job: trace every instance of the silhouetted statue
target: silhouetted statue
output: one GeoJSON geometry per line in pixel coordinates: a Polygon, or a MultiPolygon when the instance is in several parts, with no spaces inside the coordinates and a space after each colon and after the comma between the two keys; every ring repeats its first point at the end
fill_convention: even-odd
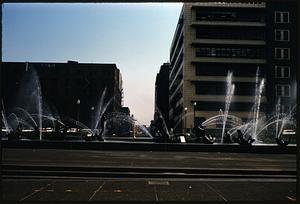
{"type": "Polygon", "coordinates": [[[196,142],[198,142],[208,144],[212,144],[215,140],[216,139],[210,136],[211,135],[206,134],[205,129],[202,125],[203,124],[201,124],[197,125],[197,126],[193,128],[193,132],[195,133],[196,137],[196,142]]]}
{"type": "Polygon", "coordinates": [[[17,126],[16,130],[9,134],[8,137],[9,140],[18,140],[22,138],[22,132],[23,134],[22,130],[22,126],[20,122],[17,126]]]}
{"type": "Polygon", "coordinates": [[[99,134],[97,134],[95,135],[99,141],[103,141],[103,136],[102,135],[105,129],[105,123],[107,119],[106,115],[103,115],[100,121],[100,129],[101,127],[99,134]]]}
{"type": "Polygon", "coordinates": [[[287,146],[290,142],[290,136],[288,140],[289,141],[286,141],[278,137],[275,138],[275,139],[278,145],[281,146],[287,146]]]}
{"type": "Polygon", "coordinates": [[[63,139],[64,138],[66,133],[67,133],[67,129],[66,125],[63,124],[57,120],[54,120],[54,138],[61,139],[63,139]]]}
{"type": "Polygon", "coordinates": [[[193,132],[195,133],[196,137],[196,142],[202,142],[202,138],[205,136],[205,132],[204,127],[200,124],[198,125],[193,128],[193,132]]]}
{"type": "Polygon", "coordinates": [[[249,136],[248,141],[248,143],[252,144],[255,140],[252,136],[249,136]]]}
{"type": "Polygon", "coordinates": [[[233,143],[233,140],[232,142],[231,137],[227,130],[225,132],[224,143],[233,143]]]}
{"type": "Polygon", "coordinates": [[[242,145],[247,145],[245,144],[250,145],[256,140],[251,137],[253,136],[249,136],[249,137],[246,141],[246,138],[245,140],[243,134],[241,130],[237,130],[237,142],[242,145]]]}
{"type": "Polygon", "coordinates": [[[171,127],[169,132],[170,136],[170,141],[173,142],[179,142],[179,138],[175,136],[174,131],[173,127],[172,129],[171,127]]]}
{"type": "Polygon", "coordinates": [[[16,129],[17,134],[18,133],[22,133],[22,128],[23,130],[22,126],[22,125],[23,124],[19,123],[16,129]]]}

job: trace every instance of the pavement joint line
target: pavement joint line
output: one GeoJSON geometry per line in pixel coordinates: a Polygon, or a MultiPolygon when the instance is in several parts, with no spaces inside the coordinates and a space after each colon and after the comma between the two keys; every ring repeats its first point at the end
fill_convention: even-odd
{"type": "Polygon", "coordinates": [[[99,177],[103,178],[108,177],[113,177],[114,175],[118,175],[126,177],[132,177],[157,178],[166,177],[170,178],[171,176],[175,178],[199,178],[203,177],[226,178],[271,178],[275,179],[286,178],[296,178],[296,175],[276,175],[270,174],[272,175],[264,174],[224,174],[218,173],[220,174],[198,174],[196,173],[192,174],[186,173],[188,174],[168,173],[148,173],[126,172],[83,172],[61,171],[49,171],[27,170],[11,170],[13,171],[8,170],[3,172],[4,176],[5,177],[14,175],[19,176],[20,171],[21,172],[26,174],[19,177],[41,176],[51,176],[64,177],[68,176],[79,177],[99,177]]]}
{"type": "Polygon", "coordinates": [[[39,192],[40,192],[50,186],[51,186],[51,184],[47,184],[47,185],[42,187],[36,191],[34,191],[26,196],[19,200],[19,202],[21,202],[30,197],[39,192]]]}
{"type": "Polygon", "coordinates": [[[67,181],[87,181],[85,180],[93,181],[136,181],[141,180],[148,181],[149,179],[159,181],[163,180],[170,181],[210,181],[208,182],[219,181],[234,182],[238,181],[243,182],[243,181],[256,182],[271,182],[275,183],[280,182],[297,182],[296,178],[243,178],[123,178],[120,180],[120,178],[110,177],[99,177],[95,178],[89,177],[72,177],[44,176],[11,176],[3,177],[2,175],[2,179],[13,180],[21,180],[19,179],[28,180],[33,180],[40,179],[45,180],[54,179],[62,181],[64,180],[67,181]]]}
{"type": "Polygon", "coordinates": [[[209,188],[214,192],[226,202],[228,201],[222,194],[217,191],[212,187],[208,184],[206,183],[205,183],[207,186],[209,188]]]}
{"type": "MultiPolygon", "coordinates": [[[[275,175],[276,172],[279,175],[287,175],[296,174],[296,169],[237,169],[233,168],[229,169],[217,169],[219,170],[206,168],[198,169],[192,169],[196,171],[194,172],[185,172],[186,169],[178,168],[165,169],[163,168],[126,168],[122,167],[118,168],[115,167],[110,170],[109,173],[117,173],[128,174],[132,172],[139,174],[146,174],[153,170],[155,172],[154,174],[166,173],[173,174],[184,174],[188,175],[197,174],[205,174],[207,175],[212,174],[216,174],[219,172],[223,172],[217,174],[227,175],[233,174],[237,175],[238,174],[257,175],[261,174],[262,175],[275,175]],[[178,170],[178,173],[173,171],[178,170]],[[143,170],[140,173],[139,170],[143,170]],[[162,172],[158,171],[162,170],[162,172]]],[[[85,172],[88,170],[75,167],[75,170],[64,170],[66,169],[60,170],[64,167],[56,167],[59,169],[50,169],[46,170],[42,168],[40,171],[40,166],[33,166],[5,165],[1,167],[4,169],[4,172],[21,172],[19,171],[26,172],[59,172],[80,173],[85,172]],[[34,167],[39,169],[29,169],[34,167]]],[[[91,173],[108,173],[109,168],[90,168],[89,171],[91,173]]]]}
{"type": "Polygon", "coordinates": [[[106,182],[105,181],[101,184],[103,185],[100,185],[98,189],[94,191],[94,192],[89,199],[89,201],[93,199],[93,198],[96,194],[97,193],[100,191],[106,182]]]}

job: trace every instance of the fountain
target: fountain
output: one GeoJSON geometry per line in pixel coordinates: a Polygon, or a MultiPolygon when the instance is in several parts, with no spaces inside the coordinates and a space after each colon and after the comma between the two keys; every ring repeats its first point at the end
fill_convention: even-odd
{"type": "MultiPolygon", "coordinates": [[[[83,137],[88,135],[90,140],[96,140],[95,136],[102,134],[104,141],[110,140],[117,137],[121,140],[126,138],[136,141],[142,138],[154,139],[152,135],[145,126],[141,124],[132,116],[119,112],[106,113],[114,97],[107,98],[107,88],[104,88],[95,107],[93,106],[91,110],[92,122],[88,125],[84,124],[68,116],[60,115],[55,108],[42,97],[42,91],[40,82],[37,73],[32,66],[26,63],[26,73],[21,83],[20,93],[17,98],[15,107],[6,114],[3,101],[1,115],[5,133],[9,135],[22,127],[21,135],[25,136],[30,133],[33,139],[43,140],[48,138],[52,135],[61,136],[65,138],[62,134],[83,137]],[[103,115],[107,116],[107,120],[103,120],[103,115]],[[62,125],[66,131],[60,131],[62,125]]],[[[241,130],[245,136],[250,135],[257,141],[264,136],[268,135],[270,131],[274,130],[271,135],[279,139],[284,132],[286,127],[294,125],[294,106],[288,113],[282,113],[279,109],[282,102],[279,97],[274,114],[267,115],[260,117],[262,95],[266,81],[260,77],[259,66],[256,71],[255,84],[255,94],[253,107],[249,112],[248,120],[243,124],[241,118],[230,113],[230,107],[236,86],[232,82],[233,74],[229,70],[226,80],[226,93],[224,110],[220,109],[218,114],[207,119],[200,124],[204,127],[211,127],[215,128],[222,144],[224,142],[225,130],[228,132],[227,136],[236,134],[237,130],[241,130]]],[[[161,133],[165,132],[166,137],[172,138],[164,117],[159,109],[156,108],[158,117],[161,121],[159,129],[161,133]]],[[[193,115],[193,112],[184,112],[173,128],[175,128],[188,116],[193,115]]],[[[172,130],[172,136],[182,134],[184,133],[173,134],[172,130]]]]}
{"type": "Polygon", "coordinates": [[[248,117],[248,122],[235,128],[231,129],[231,131],[235,131],[233,133],[237,130],[239,129],[242,130],[243,134],[243,136],[249,135],[257,142],[258,140],[257,135],[258,137],[258,126],[264,126],[263,118],[259,118],[261,102],[262,95],[265,83],[264,79],[260,79],[260,75],[259,77],[260,71],[258,66],[256,73],[255,82],[255,95],[253,108],[250,110],[254,110],[252,111],[250,111],[248,117]],[[250,119],[252,115],[252,120],[250,120],[250,119]]]}
{"type": "Polygon", "coordinates": [[[276,112],[277,118],[276,127],[276,131],[275,135],[276,133],[276,138],[280,137],[279,136],[278,132],[279,120],[280,108],[281,104],[280,101],[281,103],[281,98],[279,98],[276,106],[276,112]]]}
{"type": "Polygon", "coordinates": [[[100,131],[99,130],[98,128],[99,124],[101,121],[105,112],[112,101],[113,97],[111,98],[106,102],[103,100],[105,100],[106,92],[107,88],[105,88],[102,93],[100,97],[96,107],[96,111],[94,112],[93,110],[92,114],[95,114],[91,117],[95,120],[92,121],[91,128],[93,132],[93,134],[95,134],[100,131]]]}
{"type": "Polygon", "coordinates": [[[1,100],[2,104],[2,112],[1,110],[2,121],[4,125],[5,129],[5,133],[8,134],[11,132],[11,129],[7,121],[6,114],[5,115],[5,110],[3,100],[1,100]]]}
{"type": "Polygon", "coordinates": [[[225,102],[225,111],[223,117],[223,125],[222,132],[221,143],[223,143],[225,130],[227,117],[229,110],[233,94],[234,94],[234,89],[235,87],[233,83],[232,82],[232,72],[229,71],[226,79],[227,85],[226,89],[227,89],[226,93],[225,102]]]}
{"type": "Polygon", "coordinates": [[[161,117],[163,124],[163,128],[168,137],[170,138],[170,133],[166,124],[165,119],[163,116],[163,115],[159,109],[160,108],[156,108],[157,111],[159,115],[159,117],[161,117]]]}
{"type": "MultiPolygon", "coordinates": [[[[38,75],[33,66],[31,65],[27,62],[26,65],[26,72],[20,85],[22,85],[20,87],[19,94],[17,100],[17,105],[14,107],[18,107],[21,108],[25,110],[30,114],[27,115],[37,114],[37,120],[35,121],[36,125],[40,130],[43,128],[42,119],[42,110],[43,112],[42,103],[42,95],[41,86],[38,75]]],[[[42,140],[42,131],[39,131],[39,139],[42,140]]]]}
{"type": "MultiPolygon", "coordinates": [[[[42,129],[43,125],[42,127],[42,100],[41,87],[39,81],[38,76],[36,76],[37,91],[37,95],[38,111],[39,125],[39,129],[42,129]]],[[[40,140],[42,140],[42,131],[39,131],[40,140]]]]}
{"type": "Polygon", "coordinates": [[[107,119],[104,127],[104,131],[103,133],[104,137],[104,141],[148,141],[154,138],[152,136],[145,126],[139,123],[134,117],[122,112],[112,112],[107,115],[107,119]]]}
{"type": "Polygon", "coordinates": [[[264,86],[264,79],[262,79],[258,88],[257,92],[258,98],[257,96],[257,101],[255,101],[256,112],[254,112],[255,117],[254,122],[255,126],[254,124],[254,130],[253,135],[252,133],[254,139],[257,140],[257,129],[258,121],[260,110],[261,99],[264,86]]]}

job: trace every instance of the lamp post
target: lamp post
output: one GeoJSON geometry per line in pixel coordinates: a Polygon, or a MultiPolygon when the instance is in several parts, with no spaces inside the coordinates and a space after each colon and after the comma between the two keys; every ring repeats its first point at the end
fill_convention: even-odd
{"type": "Polygon", "coordinates": [[[134,116],[132,113],[131,118],[132,116],[133,126],[132,125],[133,136],[135,139],[136,135],[136,130],[135,123],[134,116]]]}
{"type": "Polygon", "coordinates": [[[195,101],[193,104],[193,115],[194,127],[196,126],[195,117],[195,110],[197,103],[195,101]]]}
{"type": "Polygon", "coordinates": [[[93,105],[91,108],[91,120],[92,120],[90,124],[91,124],[91,130],[93,128],[94,124],[95,116],[94,111],[95,107],[93,105]]]}
{"type": "Polygon", "coordinates": [[[187,107],[185,107],[184,110],[185,116],[184,114],[185,120],[184,126],[185,132],[186,134],[187,120],[187,115],[186,117],[187,113],[187,107]]]}
{"type": "Polygon", "coordinates": [[[80,99],[78,99],[76,103],[77,103],[77,123],[76,121],[77,125],[77,129],[79,129],[79,118],[80,104],[80,99]]]}

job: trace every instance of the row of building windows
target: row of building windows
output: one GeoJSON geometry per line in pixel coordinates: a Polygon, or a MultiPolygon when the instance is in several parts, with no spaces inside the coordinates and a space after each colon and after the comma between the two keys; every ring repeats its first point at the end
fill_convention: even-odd
{"type": "MultiPolygon", "coordinates": [[[[226,30],[218,31],[211,29],[196,29],[196,37],[197,39],[201,38],[208,39],[224,39],[245,40],[263,40],[265,39],[265,35],[263,31],[255,30],[226,30]]],[[[275,29],[274,33],[274,37],[275,41],[282,41],[286,42],[290,41],[290,31],[286,29],[275,29]]]]}
{"type": "MultiPolygon", "coordinates": [[[[196,57],[206,57],[204,56],[213,57],[231,57],[250,58],[264,58],[265,54],[264,49],[258,48],[219,48],[203,47],[201,48],[196,48],[196,57]]],[[[290,48],[275,48],[275,59],[280,60],[289,60],[290,58],[290,48]]]]}
{"type": "MultiPolygon", "coordinates": [[[[209,111],[218,111],[225,108],[225,103],[223,102],[207,101],[209,102],[201,101],[197,101],[197,105],[195,106],[195,110],[198,111],[206,110],[209,111]]],[[[232,102],[230,105],[230,111],[249,111],[253,107],[253,103],[247,102],[232,102]]],[[[265,107],[266,108],[264,104],[262,104],[260,108],[261,111],[265,111],[265,107]]]]}
{"type": "MultiPolygon", "coordinates": [[[[256,77],[257,65],[245,64],[230,64],[232,65],[224,64],[220,64],[210,63],[212,64],[204,63],[200,63],[202,64],[197,64],[196,66],[195,73],[196,71],[196,76],[227,76],[228,72],[228,71],[232,71],[234,76],[239,77],[256,77]]],[[[264,76],[265,75],[265,71],[263,67],[260,67],[260,76],[264,76]]]]}
{"type": "Polygon", "coordinates": [[[236,28],[232,29],[224,28],[225,29],[219,28],[221,29],[209,28],[202,29],[200,28],[196,28],[196,38],[211,39],[225,39],[244,40],[264,40],[265,38],[265,33],[263,30],[257,29],[253,30],[249,29],[236,28]]]}
{"type": "MultiPolygon", "coordinates": [[[[279,84],[275,85],[275,90],[276,96],[289,97],[291,96],[291,86],[286,84],[279,84]]],[[[276,65],[275,68],[275,78],[289,78],[290,76],[290,67],[288,66],[280,66],[276,65]]],[[[286,42],[290,41],[290,31],[286,29],[275,29],[275,41],[286,41],[286,42]]],[[[289,60],[290,58],[290,48],[275,48],[275,59],[284,60],[289,60]]],[[[274,22],[277,23],[289,23],[289,12],[281,11],[276,11],[274,14],[274,22]]],[[[278,110],[281,112],[286,112],[291,108],[287,105],[281,105],[280,109],[278,110]]]]}
{"type": "MultiPolygon", "coordinates": [[[[232,71],[234,76],[246,76],[248,77],[255,76],[257,68],[256,66],[242,65],[237,66],[233,66],[233,65],[229,68],[224,67],[225,65],[204,64],[200,64],[196,65],[196,76],[226,76],[229,70],[232,71]]],[[[291,70],[290,66],[283,66],[275,65],[274,70],[275,75],[274,73],[275,78],[290,78],[291,74],[291,70]]],[[[263,77],[264,71],[261,67],[260,69],[260,73],[263,77]]]]}
{"type": "Polygon", "coordinates": [[[197,10],[196,13],[196,20],[215,21],[237,21],[256,22],[264,22],[265,20],[263,15],[259,13],[247,12],[224,11],[209,11],[197,10]]]}
{"type": "MultiPolygon", "coordinates": [[[[197,10],[196,13],[196,20],[205,20],[224,21],[238,21],[236,20],[243,21],[264,21],[264,16],[260,14],[253,15],[253,13],[249,12],[242,12],[244,13],[238,12],[234,12],[214,11],[210,11],[206,12],[206,11],[197,10]]],[[[275,11],[274,14],[274,22],[277,23],[289,23],[290,21],[290,16],[288,11],[275,11]]]]}
{"type": "MultiPolygon", "coordinates": [[[[222,82],[195,82],[195,94],[199,95],[225,95],[226,93],[226,84],[222,82]]],[[[236,82],[235,85],[235,95],[246,95],[250,96],[255,94],[255,89],[254,84],[250,83],[242,82],[236,82]]],[[[288,84],[276,84],[275,86],[275,90],[276,96],[289,97],[291,96],[291,86],[288,84]]]]}
{"type": "Polygon", "coordinates": [[[196,57],[202,57],[206,56],[213,57],[224,57],[251,58],[263,58],[265,57],[265,53],[263,49],[259,48],[218,48],[205,47],[201,48],[196,48],[196,57]]]}
{"type": "MultiPolygon", "coordinates": [[[[226,95],[226,82],[222,82],[210,81],[211,82],[205,81],[200,81],[195,82],[195,94],[204,95],[226,95]]],[[[236,95],[251,96],[255,95],[255,83],[247,82],[235,82],[235,90],[234,94],[236,95]]]]}

